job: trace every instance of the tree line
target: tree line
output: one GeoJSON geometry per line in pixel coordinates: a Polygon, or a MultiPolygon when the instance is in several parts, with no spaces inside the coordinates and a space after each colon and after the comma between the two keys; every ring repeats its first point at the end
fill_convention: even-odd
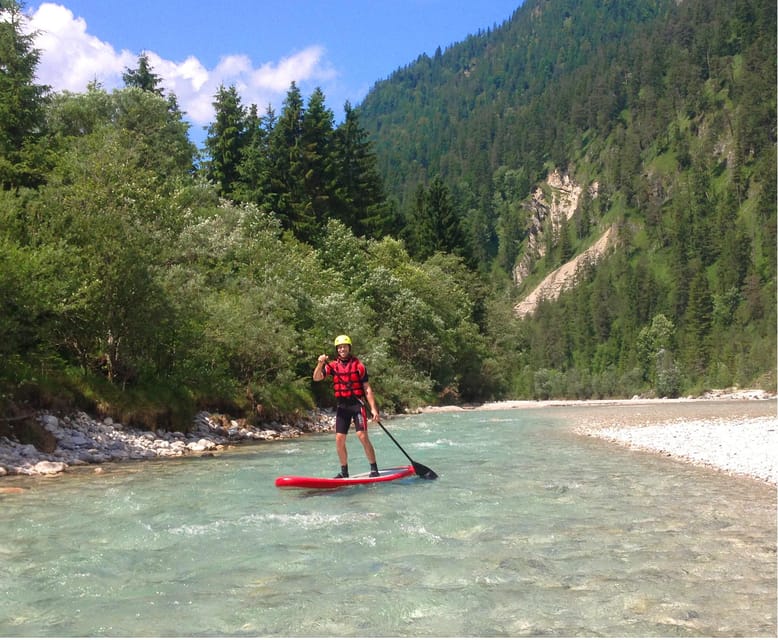
{"type": "Polygon", "coordinates": [[[202,167],[205,177],[216,185],[221,195],[235,202],[256,204],[261,209],[274,212],[284,228],[290,230],[297,239],[316,246],[328,221],[337,219],[359,237],[380,238],[388,235],[402,239],[413,257],[426,258],[438,251],[470,257],[447,184],[439,180],[417,187],[411,215],[402,215],[396,200],[387,196],[373,145],[359,119],[358,111],[346,102],[343,122],[335,126],[333,111],[327,107],[322,89],[315,89],[306,102],[296,84],[292,82],[278,115],[270,105],[260,117],[256,104],[245,107],[235,87],[219,87],[214,101],[215,121],[208,127],[202,167]]]}

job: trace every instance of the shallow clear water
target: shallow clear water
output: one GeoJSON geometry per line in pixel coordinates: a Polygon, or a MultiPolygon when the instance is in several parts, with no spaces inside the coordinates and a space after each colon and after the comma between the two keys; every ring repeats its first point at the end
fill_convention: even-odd
{"type": "MultiPolygon", "coordinates": [[[[554,409],[430,414],[386,421],[386,425],[412,458],[438,472],[439,480],[413,479],[331,492],[277,490],[272,482],[278,475],[333,475],[337,468],[332,434],[235,449],[217,457],[106,466],[103,476],[84,471],[51,480],[6,478],[1,484],[28,487],[24,494],[0,495],[0,636],[599,636],[774,636],[776,632],[776,503],[774,487],[572,435],[554,409]]],[[[406,463],[402,453],[377,427],[372,432],[381,467],[406,463]]],[[[368,468],[354,434],[348,440],[353,473],[368,468]]]]}

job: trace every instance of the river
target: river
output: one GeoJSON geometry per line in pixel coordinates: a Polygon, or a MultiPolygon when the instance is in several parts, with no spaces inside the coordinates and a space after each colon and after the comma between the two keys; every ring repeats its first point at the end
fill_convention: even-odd
{"type": "MultiPolygon", "coordinates": [[[[216,456],[102,466],[103,475],[82,469],[59,478],[14,478],[13,485],[26,487],[25,493],[0,495],[0,636],[361,636],[776,636],[776,491],[772,485],[621,448],[571,433],[568,422],[552,409],[433,413],[387,420],[384,424],[413,459],[433,469],[440,477],[432,481],[414,477],[393,483],[321,492],[276,489],[273,480],[280,475],[334,475],[338,469],[332,434],[234,448],[216,456]]],[[[405,456],[380,429],[371,427],[380,467],[406,464],[405,456]]],[[[368,468],[354,434],[349,437],[352,474],[368,468]]]]}

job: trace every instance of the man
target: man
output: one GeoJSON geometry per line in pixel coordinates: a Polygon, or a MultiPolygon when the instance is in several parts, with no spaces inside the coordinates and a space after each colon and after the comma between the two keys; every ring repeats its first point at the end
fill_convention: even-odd
{"type": "Polygon", "coordinates": [[[334,391],[337,402],[336,423],[336,448],[341,468],[336,478],[349,478],[346,439],[351,423],[354,423],[357,436],[362,444],[370,466],[370,476],[374,477],[379,475],[374,448],[368,437],[367,428],[367,414],[364,400],[369,404],[373,420],[379,422],[379,415],[372,389],[369,383],[368,373],[363,363],[351,354],[352,341],[348,335],[339,335],[334,342],[337,353],[337,359],[331,362],[326,354],[320,355],[313,373],[313,380],[319,382],[329,375],[333,377],[334,391]]]}

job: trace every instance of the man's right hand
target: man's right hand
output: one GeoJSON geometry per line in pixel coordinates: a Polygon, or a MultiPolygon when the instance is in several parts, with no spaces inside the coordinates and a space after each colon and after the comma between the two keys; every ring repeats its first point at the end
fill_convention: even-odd
{"type": "Polygon", "coordinates": [[[316,366],[313,372],[313,380],[318,382],[324,379],[325,376],[324,371],[324,367],[329,357],[325,354],[323,354],[318,357],[316,366]]]}

